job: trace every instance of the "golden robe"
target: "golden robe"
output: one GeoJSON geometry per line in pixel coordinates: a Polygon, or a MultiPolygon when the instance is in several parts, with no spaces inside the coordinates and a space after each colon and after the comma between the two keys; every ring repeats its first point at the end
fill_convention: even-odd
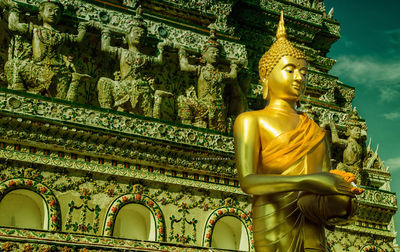
{"type": "MultiPolygon", "coordinates": [[[[255,246],[257,252],[267,251],[294,252],[300,252],[306,249],[313,249],[317,251],[327,251],[324,227],[327,221],[327,207],[331,207],[333,202],[338,203],[347,201],[333,199],[336,195],[327,196],[295,191],[285,193],[258,195],[254,195],[253,202],[253,214],[255,246]]],[[[283,133],[268,143],[261,138],[261,156],[262,166],[258,168],[257,174],[294,175],[302,175],[321,172],[322,167],[327,168],[327,147],[324,140],[325,132],[313,121],[304,114],[300,114],[300,122],[294,130],[283,133]]],[[[342,199],[347,196],[338,196],[342,199]]]]}

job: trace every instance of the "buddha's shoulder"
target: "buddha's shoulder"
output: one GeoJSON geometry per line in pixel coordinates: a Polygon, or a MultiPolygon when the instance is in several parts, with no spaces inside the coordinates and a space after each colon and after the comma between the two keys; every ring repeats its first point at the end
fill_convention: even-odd
{"type": "Polygon", "coordinates": [[[244,123],[253,125],[254,126],[258,126],[258,125],[261,120],[265,120],[266,117],[270,117],[262,110],[257,110],[255,111],[250,111],[241,113],[236,119],[235,122],[235,124],[244,124],[244,123]]]}

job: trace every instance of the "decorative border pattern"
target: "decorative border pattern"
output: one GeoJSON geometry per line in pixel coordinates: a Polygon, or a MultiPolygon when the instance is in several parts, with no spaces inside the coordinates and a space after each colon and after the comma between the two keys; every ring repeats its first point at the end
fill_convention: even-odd
{"type": "Polygon", "coordinates": [[[378,246],[374,245],[367,245],[363,247],[360,251],[361,252],[384,252],[384,250],[378,246]]]}
{"type": "Polygon", "coordinates": [[[155,220],[157,241],[165,241],[165,221],[164,216],[161,210],[156,201],[147,196],[140,193],[135,194],[126,194],[119,197],[113,201],[107,212],[103,230],[103,235],[108,236],[112,236],[115,222],[117,217],[118,213],[122,207],[130,203],[134,203],[142,205],[148,208],[151,212],[155,220]]]}
{"type": "Polygon", "coordinates": [[[234,154],[209,153],[210,151],[198,149],[194,150],[192,147],[184,148],[181,146],[172,146],[166,143],[155,143],[150,141],[112,135],[107,133],[99,134],[95,131],[88,129],[78,129],[75,127],[64,127],[54,123],[45,123],[27,118],[15,117],[9,117],[5,117],[0,124],[0,148],[4,149],[13,150],[12,149],[27,153],[42,153],[48,156],[55,156],[67,158],[77,153],[77,160],[84,160],[88,162],[103,164],[109,164],[115,166],[125,164],[124,166],[134,165],[138,163],[156,166],[162,166],[168,169],[173,169],[190,173],[198,173],[202,174],[207,173],[211,176],[223,177],[228,178],[229,182],[223,184],[233,185],[237,185],[237,172],[235,168],[234,154]]]}
{"type": "Polygon", "coordinates": [[[23,178],[13,178],[15,179],[4,180],[0,185],[0,201],[8,192],[19,189],[26,189],[34,192],[40,195],[44,200],[47,207],[48,215],[48,224],[51,226],[46,228],[52,231],[59,231],[61,228],[61,216],[60,207],[57,199],[51,189],[45,185],[41,183],[31,179],[23,178]]]}
{"type": "MultiPolygon", "coordinates": [[[[209,248],[194,246],[175,244],[168,244],[157,242],[132,240],[126,239],[117,239],[109,237],[91,236],[59,232],[37,231],[18,229],[0,227],[0,241],[6,242],[12,249],[18,243],[47,244],[47,248],[58,247],[59,251],[99,251],[103,250],[124,251],[175,251],[198,252],[203,251],[208,252],[209,248]]],[[[213,251],[222,251],[224,250],[213,249],[213,251]]],[[[53,251],[51,250],[42,250],[45,251],[53,251]]]]}
{"type": "Polygon", "coordinates": [[[317,27],[321,27],[322,26],[323,18],[323,12],[310,9],[304,10],[307,8],[300,8],[297,6],[293,4],[289,4],[280,2],[281,1],[276,1],[262,0],[260,3],[261,8],[262,8],[267,11],[273,10],[279,12],[277,11],[285,9],[285,16],[291,16],[300,21],[300,20],[305,23],[304,21],[307,20],[306,23],[307,22],[317,27]]]}
{"type": "Polygon", "coordinates": [[[193,174],[194,179],[190,178],[193,175],[185,172],[180,172],[165,170],[164,174],[161,173],[162,167],[159,171],[159,173],[154,172],[157,168],[149,166],[145,166],[148,171],[122,167],[103,164],[98,164],[77,160],[48,156],[35,153],[25,153],[18,151],[0,149],[0,158],[38,164],[79,170],[119,176],[123,176],[147,180],[157,182],[176,184],[193,187],[193,186],[209,190],[222,191],[235,194],[246,195],[238,186],[228,186],[223,184],[224,180],[217,177],[214,178],[214,183],[211,176],[208,177],[208,181],[195,180],[196,174],[193,174]],[[170,171],[171,175],[167,175],[170,171]],[[182,174],[182,177],[177,176],[182,174]]]}
{"type": "Polygon", "coordinates": [[[53,121],[67,125],[72,125],[85,128],[91,127],[97,130],[110,132],[119,135],[129,135],[133,137],[144,138],[166,142],[173,144],[179,144],[228,153],[234,153],[234,148],[233,137],[222,135],[218,132],[212,133],[207,130],[196,129],[175,123],[164,122],[154,119],[136,115],[118,112],[110,110],[84,106],[46,97],[8,90],[0,89],[0,112],[11,113],[15,115],[23,116],[45,121],[53,121]]]}
{"type": "Polygon", "coordinates": [[[373,235],[377,237],[384,237],[389,239],[390,240],[396,238],[396,234],[393,231],[389,230],[373,229],[375,228],[364,227],[356,225],[352,224],[354,225],[342,226],[336,226],[335,228],[335,232],[339,232],[348,233],[352,232],[364,235],[373,235]]]}
{"type": "Polygon", "coordinates": [[[397,203],[396,194],[392,192],[385,191],[373,189],[374,188],[363,187],[364,189],[364,193],[357,197],[357,199],[360,203],[373,206],[376,206],[380,208],[384,208],[396,211],[397,209],[397,203]]]}
{"type": "Polygon", "coordinates": [[[250,251],[254,251],[253,230],[252,222],[251,217],[242,210],[237,208],[231,207],[222,207],[212,212],[206,222],[206,225],[204,230],[203,245],[207,247],[211,247],[212,236],[213,230],[218,220],[225,216],[232,216],[238,218],[245,226],[248,235],[249,245],[250,251]]]}

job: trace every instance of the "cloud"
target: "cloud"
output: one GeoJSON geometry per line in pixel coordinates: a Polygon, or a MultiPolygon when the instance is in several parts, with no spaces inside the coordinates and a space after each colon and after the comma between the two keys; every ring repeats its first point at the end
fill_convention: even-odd
{"type": "Polygon", "coordinates": [[[400,95],[400,60],[393,60],[383,61],[380,59],[368,56],[361,57],[353,55],[347,55],[337,57],[337,62],[332,71],[333,74],[338,76],[343,81],[351,85],[362,85],[367,87],[377,89],[379,100],[385,102],[390,102],[396,100],[400,95]]]}
{"type": "Polygon", "coordinates": [[[388,159],[385,161],[385,165],[389,167],[389,169],[391,172],[400,170],[400,157],[396,157],[398,158],[392,158],[388,159]]]}
{"type": "Polygon", "coordinates": [[[369,85],[375,85],[379,82],[385,81],[390,82],[398,81],[400,78],[400,61],[396,62],[379,62],[382,61],[371,57],[360,57],[353,55],[347,56],[339,56],[336,60],[338,61],[334,67],[333,71],[340,76],[344,77],[349,80],[356,83],[361,83],[369,85]]]}
{"type": "Polygon", "coordinates": [[[383,115],[386,119],[391,120],[395,120],[400,118],[400,112],[389,112],[391,113],[387,113],[383,115]]]}
{"type": "Polygon", "coordinates": [[[386,101],[388,102],[396,100],[396,98],[400,96],[400,83],[394,84],[387,83],[378,88],[379,93],[379,97],[380,101],[386,101]]]}
{"type": "Polygon", "coordinates": [[[396,45],[398,46],[400,43],[400,29],[393,29],[395,30],[391,30],[385,31],[385,33],[388,37],[389,38],[388,40],[391,44],[396,45]]]}

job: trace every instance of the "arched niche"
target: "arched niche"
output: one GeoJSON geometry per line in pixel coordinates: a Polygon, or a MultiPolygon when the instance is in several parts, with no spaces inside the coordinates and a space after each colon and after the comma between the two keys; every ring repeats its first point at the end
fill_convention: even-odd
{"type": "Polygon", "coordinates": [[[107,211],[103,231],[103,235],[108,236],[119,236],[119,237],[144,240],[165,241],[165,225],[164,216],[160,208],[156,202],[149,197],[140,193],[134,194],[129,193],[120,196],[113,201],[107,211]],[[134,229],[138,228],[136,223],[134,222],[143,224],[143,230],[146,230],[146,235],[142,236],[138,236],[135,232],[127,230],[129,227],[134,229]],[[132,218],[132,221],[127,219],[132,218]],[[134,221],[136,219],[140,220],[134,221]]]}
{"type": "Polygon", "coordinates": [[[48,211],[46,203],[42,197],[38,194],[29,190],[23,189],[18,189],[9,192],[4,196],[0,202],[0,226],[3,226],[21,228],[35,229],[48,230],[48,211]]]}
{"type": "Polygon", "coordinates": [[[154,217],[148,208],[142,205],[138,204],[131,203],[124,206],[120,209],[116,217],[114,226],[113,235],[115,237],[132,239],[152,241],[156,241],[156,235],[154,217]]]}
{"type": "Polygon", "coordinates": [[[213,211],[207,220],[204,231],[203,246],[221,249],[228,249],[238,251],[254,251],[253,233],[252,232],[253,229],[251,219],[247,213],[240,209],[232,207],[223,207],[213,211]]]}
{"type": "MultiPolygon", "coordinates": [[[[60,207],[57,199],[51,189],[41,182],[26,178],[12,178],[4,181],[0,183],[0,203],[3,203],[8,210],[8,205],[14,205],[19,203],[12,203],[16,197],[25,199],[27,204],[35,205],[40,208],[42,208],[42,204],[44,204],[43,209],[43,213],[42,217],[47,219],[43,221],[43,226],[39,227],[37,224],[35,228],[40,229],[55,231],[59,231],[61,227],[61,218],[60,207]]],[[[8,223],[17,223],[19,222],[15,218],[15,220],[8,223]]],[[[27,208],[26,204],[21,208],[27,208]]],[[[17,212],[21,209],[16,209],[17,212]]],[[[8,221],[4,220],[6,224],[8,221]]],[[[28,226],[23,228],[29,228],[28,226]]],[[[41,212],[42,210],[38,211],[41,212]]]]}
{"type": "Polygon", "coordinates": [[[217,221],[215,225],[212,233],[211,242],[211,247],[221,249],[228,249],[238,251],[249,251],[249,241],[248,236],[245,225],[236,217],[230,216],[224,216],[217,221]]]}

